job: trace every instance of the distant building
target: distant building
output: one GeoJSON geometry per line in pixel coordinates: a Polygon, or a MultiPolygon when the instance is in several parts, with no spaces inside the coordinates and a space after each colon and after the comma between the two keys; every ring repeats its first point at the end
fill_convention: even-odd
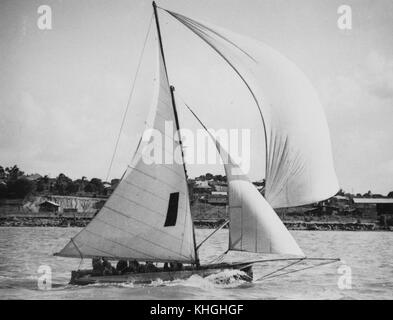
{"type": "Polygon", "coordinates": [[[227,203],[228,197],[227,192],[222,192],[214,191],[208,196],[207,201],[208,203],[214,205],[226,205],[227,203]]]}
{"type": "Polygon", "coordinates": [[[195,184],[193,189],[194,193],[204,194],[205,193],[210,193],[212,189],[213,188],[209,185],[208,181],[195,181],[195,184]]]}
{"type": "Polygon", "coordinates": [[[4,214],[5,215],[19,214],[22,210],[23,204],[23,200],[21,199],[0,199],[0,216],[4,214]]]}
{"type": "Polygon", "coordinates": [[[346,211],[350,210],[351,200],[348,196],[339,195],[335,195],[326,201],[325,202],[327,206],[335,207],[336,208],[341,212],[342,211],[346,211]]]}
{"type": "Polygon", "coordinates": [[[47,200],[39,204],[39,212],[51,212],[55,213],[59,212],[60,205],[52,201],[47,200]]]}
{"type": "Polygon", "coordinates": [[[218,192],[226,192],[228,191],[228,187],[225,183],[225,185],[215,185],[214,188],[215,186],[215,191],[218,192]]]}
{"type": "Polygon", "coordinates": [[[105,205],[106,201],[107,200],[102,200],[95,202],[93,206],[95,209],[100,210],[101,210],[101,208],[105,205]]]}
{"type": "Polygon", "coordinates": [[[120,179],[114,178],[116,179],[112,179],[110,183],[113,188],[115,188],[118,184],[120,181],[120,179]]]}
{"type": "MultiPolygon", "coordinates": [[[[112,183],[108,182],[103,182],[104,189],[104,193],[106,196],[110,196],[113,192],[115,188],[115,187],[112,186],[112,183]]],[[[116,185],[117,187],[117,184],[116,185]]]]}
{"type": "Polygon", "coordinates": [[[379,215],[384,215],[386,214],[393,215],[393,198],[353,198],[353,202],[355,207],[358,212],[362,214],[362,216],[375,218],[379,215]]]}
{"type": "Polygon", "coordinates": [[[44,198],[39,196],[37,197],[37,201],[31,209],[34,212],[52,212],[65,213],[92,214],[96,212],[101,209],[107,200],[107,198],[101,197],[100,198],[69,196],[51,195],[44,198]]]}
{"type": "Polygon", "coordinates": [[[340,201],[349,201],[349,198],[346,196],[338,195],[336,195],[330,198],[331,200],[340,201]]]}
{"type": "Polygon", "coordinates": [[[39,174],[31,174],[23,177],[26,179],[32,181],[36,181],[40,179],[41,178],[43,177],[39,174]]]}

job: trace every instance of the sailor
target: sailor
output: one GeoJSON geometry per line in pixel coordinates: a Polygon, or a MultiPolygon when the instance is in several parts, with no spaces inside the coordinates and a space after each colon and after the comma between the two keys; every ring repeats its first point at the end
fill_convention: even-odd
{"type": "Polygon", "coordinates": [[[175,271],[179,271],[183,269],[183,264],[178,262],[171,262],[170,265],[170,270],[175,271]]]}
{"type": "Polygon", "coordinates": [[[128,271],[130,272],[134,272],[135,273],[139,272],[140,267],[139,263],[135,260],[131,261],[129,261],[128,271]]]}
{"type": "Polygon", "coordinates": [[[177,263],[176,264],[176,269],[179,271],[183,269],[183,264],[179,262],[177,263]]]}
{"type": "Polygon", "coordinates": [[[102,261],[100,257],[95,257],[93,258],[92,259],[93,275],[102,275],[104,269],[102,261]]]}
{"type": "Polygon", "coordinates": [[[103,257],[102,260],[103,261],[102,264],[104,269],[103,271],[103,275],[111,275],[116,272],[116,269],[112,267],[111,263],[110,263],[106,257],[103,257]]]}
{"type": "Polygon", "coordinates": [[[116,270],[118,274],[123,274],[127,271],[128,267],[128,264],[126,260],[119,260],[116,266],[116,270]]]}
{"type": "Polygon", "coordinates": [[[145,267],[145,272],[153,272],[157,271],[157,267],[151,262],[146,262],[145,267]]]}

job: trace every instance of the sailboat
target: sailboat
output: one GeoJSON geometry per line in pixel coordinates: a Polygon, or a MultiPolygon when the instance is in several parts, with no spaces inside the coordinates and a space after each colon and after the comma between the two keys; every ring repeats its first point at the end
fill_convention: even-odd
{"type": "MultiPolygon", "coordinates": [[[[291,207],[317,202],[333,196],[338,190],[338,183],[334,169],[328,128],[321,104],[314,89],[304,74],[290,61],[272,48],[260,42],[159,7],[153,1],[153,8],[158,40],[158,78],[154,105],[148,125],[164,134],[166,120],[175,123],[172,137],[175,148],[168,149],[164,143],[159,151],[181,159],[172,163],[145,163],[144,158],[147,149],[140,143],[120,182],[105,204],[88,225],[72,238],[66,246],[55,255],[63,257],[78,258],[104,257],[114,260],[132,260],[159,263],[177,262],[186,265],[181,271],[159,269],[155,272],[133,273],[118,275],[93,275],[91,270],[72,271],[71,284],[118,282],[146,283],[158,280],[185,279],[195,274],[204,277],[227,270],[240,270],[244,280],[252,281],[252,265],[262,261],[302,261],[307,258],[273,208],[291,207]],[[229,231],[228,252],[244,252],[277,256],[284,258],[262,260],[258,259],[233,262],[202,264],[199,259],[199,248],[215,231],[199,244],[196,243],[195,230],[191,214],[186,171],[175,97],[175,90],[169,81],[160,28],[158,9],[163,10],[199,37],[230,65],[236,75],[246,86],[253,99],[261,117],[266,149],[266,182],[265,197],[260,193],[215,137],[211,136],[223,161],[228,184],[228,195],[229,231]]],[[[205,127],[195,113],[190,109],[201,124],[205,127]]]]}

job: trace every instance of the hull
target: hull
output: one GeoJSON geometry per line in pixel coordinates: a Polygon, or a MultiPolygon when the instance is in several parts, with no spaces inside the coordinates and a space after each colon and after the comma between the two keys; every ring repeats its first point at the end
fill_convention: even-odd
{"type": "Polygon", "coordinates": [[[252,266],[249,264],[238,264],[234,265],[226,264],[220,264],[218,265],[209,265],[198,268],[178,271],[169,271],[159,270],[155,272],[139,273],[131,273],[120,275],[116,275],[98,276],[92,275],[90,270],[72,271],[70,284],[77,285],[82,285],[106,283],[123,283],[144,284],[148,284],[157,281],[171,281],[179,279],[187,279],[194,275],[205,277],[227,270],[240,270],[246,273],[242,275],[235,275],[240,279],[246,281],[251,282],[253,278],[252,273],[252,266]]]}

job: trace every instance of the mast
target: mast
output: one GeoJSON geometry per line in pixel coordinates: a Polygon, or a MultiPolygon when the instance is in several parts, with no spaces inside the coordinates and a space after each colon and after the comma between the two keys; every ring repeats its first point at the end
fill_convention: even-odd
{"type": "MultiPolygon", "coordinates": [[[[183,166],[185,174],[187,190],[188,190],[188,179],[187,172],[184,160],[184,155],[181,138],[179,131],[180,129],[178,117],[175,100],[174,95],[174,86],[170,86],[170,90],[173,109],[176,125],[176,129],[178,133],[179,142],[181,149],[181,153],[183,162],[183,166]]],[[[169,82],[168,74],[167,69],[165,57],[162,43],[162,39],[159,22],[156,4],[154,0],[152,3],[153,7],[156,24],[157,31],[159,44],[160,49],[164,65],[166,76],[169,82]]],[[[195,263],[198,268],[200,266],[195,237],[195,227],[193,221],[192,221],[193,239],[194,245],[195,259],[195,263]]],[[[190,213],[191,218],[192,220],[191,212],[190,213]]]]}
{"type": "MultiPolygon", "coordinates": [[[[183,166],[185,174],[186,179],[187,191],[188,193],[188,177],[185,163],[184,159],[184,155],[182,143],[180,133],[180,129],[178,117],[175,100],[174,93],[175,89],[174,86],[170,86],[170,90],[171,94],[172,102],[175,118],[176,125],[176,129],[178,133],[179,142],[181,149],[181,153],[183,162],[183,166]]],[[[194,245],[195,259],[195,263],[198,268],[200,266],[196,242],[195,233],[195,227],[193,222],[192,220],[193,239],[194,245]]],[[[191,220],[192,216],[190,211],[191,220]]]]}
{"type": "Polygon", "coordinates": [[[158,37],[159,45],[163,60],[165,71],[167,77],[168,79],[168,75],[167,70],[165,57],[162,43],[162,39],[161,32],[160,28],[158,15],[157,10],[157,6],[155,2],[155,1],[152,2],[154,13],[155,19],[157,31],[158,37]]]}

